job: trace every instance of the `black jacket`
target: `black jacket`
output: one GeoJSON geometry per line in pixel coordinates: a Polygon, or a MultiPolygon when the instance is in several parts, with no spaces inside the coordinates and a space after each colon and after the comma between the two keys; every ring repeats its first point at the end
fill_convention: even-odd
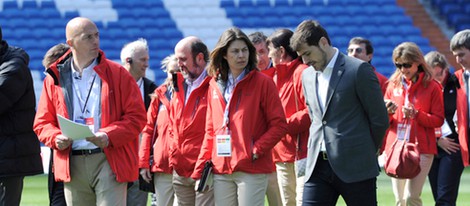
{"type": "Polygon", "coordinates": [[[144,85],[144,102],[146,110],[148,110],[149,104],[150,106],[151,99],[150,95],[154,93],[154,92],[157,87],[157,85],[151,80],[145,77],[143,77],[144,85]]]}
{"type": "Polygon", "coordinates": [[[32,128],[35,114],[35,108],[36,104],[32,77],[28,67],[29,57],[27,53],[21,48],[9,46],[6,41],[0,39],[0,177],[19,176],[35,175],[44,173],[40,153],[40,144],[38,139],[32,128]]]}

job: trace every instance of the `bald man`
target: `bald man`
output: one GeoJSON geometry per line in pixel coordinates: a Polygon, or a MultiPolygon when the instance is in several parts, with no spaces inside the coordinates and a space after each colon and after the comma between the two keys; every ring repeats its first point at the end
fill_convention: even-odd
{"type": "Polygon", "coordinates": [[[137,154],[138,136],[146,121],[146,113],[139,89],[131,75],[120,65],[107,59],[99,47],[99,33],[95,24],[87,18],[78,17],[69,21],[66,27],[66,43],[72,48],[46,71],[48,75],[44,80],[42,93],[38,106],[33,128],[39,138],[45,145],[54,149],[54,172],[56,181],[63,181],[65,197],[67,205],[126,205],[127,183],[138,179],[137,154]],[[58,122],[58,114],[76,123],[87,125],[94,135],[65,135],[66,131],[61,129],[58,122]]]}
{"type": "Polygon", "coordinates": [[[178,205],[214,205],[212,189],[203,193],[195,193],[195,181],[190,177],[193,171],[201,148],[205,133],[205,124],[207,104],[206,94],[208,90],[210,77],[208,77],[206,70],[206,66],[209,59],[209,54],[206,45],[197,37],[191,36],[185,38],[178,42],[175,48],[175,55],[177,59],[177,63],[181,71],[177,76],[177,86],[179,90],[174,92],[173,100],[171,100],[170,119],[172,123],[173,133],[173,140],[170,153],[170,164],[173,168],[173,185],[178,201],[178,205]]]}

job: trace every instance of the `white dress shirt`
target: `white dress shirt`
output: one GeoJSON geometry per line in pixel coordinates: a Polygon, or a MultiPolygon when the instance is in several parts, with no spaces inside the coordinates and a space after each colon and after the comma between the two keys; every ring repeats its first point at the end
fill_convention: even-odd
{"type": "MultiPolygon", "coordinates": [[[[93,118],[93,125],[90,125],[90,128],[94,133],[98,131],[100,125],[101,102],[100,104],[101,88],[101,79],[93,69],[97,64],[98,64],[96,58],[90,65],[83,69],[81,77],[79,73],[74,67],[73,60],[71,61],[72,75],[73,103],[73,121],[79,121],[85,118],[93,118]]],[[[72,150],[91,149],[98,148],[96,145],[83,139],[84,140],[74,140],[72,146],[72,150]]]]}
{"type": "MultiPolygon", "coordinates": [[[[337,48],[333,48],[335,49],[335,53],[323,71],[317,71],[317,96],[321,109],[322,112],[326,111],[325,110],[327,95],[329,84],[333,70],[333,68],[336,62],[339,53],[337,48]]],[[[324,143],[323,142],[324,140],[321,141],[321,146],[320,150],[322,151],[326,151],[326,148],[324,143]]]]}

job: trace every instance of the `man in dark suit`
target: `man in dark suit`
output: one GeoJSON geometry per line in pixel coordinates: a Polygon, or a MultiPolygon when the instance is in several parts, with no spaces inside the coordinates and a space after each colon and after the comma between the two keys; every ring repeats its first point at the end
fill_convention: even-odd
{"type": "MultiPolygon", "coordinates": [[[[157,86],[153,81],[145,77],[146,70],[149,66],[149,52],[148,45],[146,40],[142,38],[137,40],[129,43],[125,45],[121,51],[121,61],[125,69],[130,72],[132,76],[136,81],[142,95],[146,110],[147,110],[150,104],[151,100],[150,96],[155,90],[157,86]]],[[[127,200],[127,205],[140,206],[146,206],[147,204],[148,192],[140,191],[139,186],[139,180],[129,183],[128,187],[127,200]]]]}
{"type": "Polygon", "coordinates": [[[308,146],[307,167],[306,171],[303,201],[303,205],[335,205],[339,196],[343,197],[347,205],[377,205],[376,192],[376,178],[379,174],[379,168],[377,160],[377,154],[388,126],[388,117],[378,80],[370,64],[356,59],[343,54],[333,47],[326,31],[317,21],[305,20],[297,28],[291,39],[291,46],[302,58],[305,64],[311,66],[302,73],[302,81],[308,108],[312,121],[308,146]]]}

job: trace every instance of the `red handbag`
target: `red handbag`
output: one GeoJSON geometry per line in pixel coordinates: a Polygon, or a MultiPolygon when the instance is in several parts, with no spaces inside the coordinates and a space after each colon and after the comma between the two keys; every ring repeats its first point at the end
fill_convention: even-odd
{"type": "Polygon", "coordinates": [[[410,179],[415,177],[419,174],[421,170],[420,165],[420,154],[418,146],[417,137],[415,142],[410,142],[409,134],[411,125],[407,124],[406,132],[408,138],[401,139],[397,137],[397,138],[393,144],[386,152],[386,156],[384,168],[387,175],[391,177],[402,179],[410,179]]]}

